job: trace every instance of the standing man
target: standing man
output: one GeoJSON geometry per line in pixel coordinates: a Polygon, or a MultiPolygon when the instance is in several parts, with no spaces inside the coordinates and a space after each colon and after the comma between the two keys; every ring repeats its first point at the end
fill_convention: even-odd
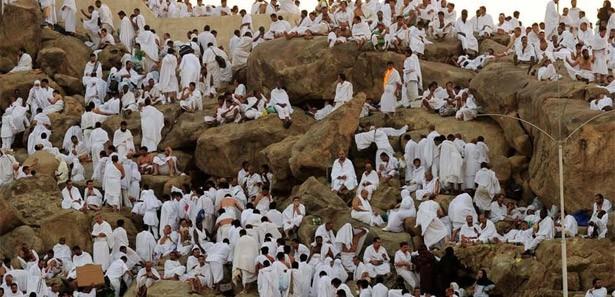
{"type": "Polygon", "coordinates": [[[106,271],[109,266],[111,262],[111,258],[110,249],[113,245],[112,230],[110,224],[103,219],[102,215],[97,214],[95,218],[95,223],[91,234],[93,238],[93,257],[94,263],[102,266],[103,271],[106,271]]]}
{"type": "Polygon", "coordinates": [[[416,54],[415,54],[409,49],[406,54],[406,58],[404,62],[403,74],[404,84],[402,90],[402,96],[401,105],[407,108],[411,105],[412,102],[419,98],[419,89],[421,89],[422,80],[422,76],[419,59],[416,54]]]}
{"type": "Polygon", "coordinates": [[[100,18],[101,28],[102,28],[106,29],[109,34],[113,35],[114,30],[113,21],[113,17],[110,9],[108,5],[104,4],[99,0],[95,1],[95,5],[99,13],[100,18]]]}
{"type": "Polygon", "coordinates": [[[381,112],[385,114],[385,119],[390,118],[391,114],[395,112],[395,110],[397,103],[397,93],[400,89],[402,84],[401,78],[399,72],[395,69],[394,64],[391,60],[387,64],[387,70],[385,71],[383,84],[384,90],[383,94],[380,101],[380,108],[381,112]]]}
{"type": "Polygon", "coordinates": [[[545,38],[550,41],[552,35],[556,34],[556,30],[560,22],[560,16],[558,12],[558,8],[557,7],[559,0],[550,0],[547,4],[545,14],[545,20],[544,18],[545,28],[544,30],[545,34],[545,38]]]}

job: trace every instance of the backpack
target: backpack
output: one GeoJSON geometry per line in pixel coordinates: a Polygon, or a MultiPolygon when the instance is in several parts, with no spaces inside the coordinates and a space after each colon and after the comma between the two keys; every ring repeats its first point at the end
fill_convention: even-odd
{"type": "Polygon", "coordinates": [[[212,52],[213,52],[215,56],[215,60],[220,68],[226,68],[227,64],[226,65],[226,60],[222,57],[216,54],[214,50],[212,48],[212,52]]]}

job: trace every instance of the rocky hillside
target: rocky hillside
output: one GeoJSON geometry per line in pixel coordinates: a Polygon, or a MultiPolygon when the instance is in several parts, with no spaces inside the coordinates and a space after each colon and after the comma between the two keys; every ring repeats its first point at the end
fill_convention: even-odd
{"type": "MultiPolygon", "coordinates": [[[[548,206],[558,204],[557,149],[554,143],[535,129],[520,121],[495,117],[463,122],[429,113],[421,109],[401,110],[387,123],[379,112],[359,120],[361,107],[366,99],[379,99],[382,92],[382,77],[387,61],[393,61],[400,70],[405,56],[395,53],[360,50],[350,43],[329,49],[324,36],[310,40],[280,40],[264,43],[255,49],[244,72],[250,89],[261,88],[266,94],[280,78],[286,83],[293,105],[329,99],[333,96],[335,76],[344,72],[358,92],[352,101],[337,110],[322,121],[316,122],[299,108],[295,109],[292,128],[286,130],[274,114],[254,121],[213,127],[203,125],[203,116],[214,114],[215,100],[205,99],[205,111],[192,114],[179,112],[179,106],[164,106],[165,126],[159,150],[169,145],[179,157],[181,169],[187,176],[176,177],[144,176],[143,180],[160,195],[169,192],[171,187],[191,183],[201,184],[206,176],[234,177],[242,161],[269,165],[275,175],[274,186],[279,209],[283,209],[294,195],[302,196],[309,215],[300,229],[302,241],[309,242],[315,230],[311,218],[333,219],[337,228],[350,220],[349,201],[330,192],[326,175],[338,149],[348,150],[360,174],[363,160],[372,159],[375,149],[358,152],[352,137],[359,126],[409,126],[408,133],[415,137],[434,124],[440,133],[460,133],[467,139],[484,136],[490,148],[490,158],[502,186],[511,180],[522,186],[525,201],[537,196],[548,206]]],[[[421,61],[424,86],[434,80],[442,84],[448,81],[473,89],[486,113],[513,115],[536,124],[560,140],[597,113],[589,110],[586,98],[601,91],[595,87],[565,79],[559,82],[539,82],[527,75],[527,68],[514,66],[509,58],[492,63],[478,73],[460,69],[445,62],[461,52],[459,43],[453,40],[435,43],[427,48],[425,59],[421,61]]],[[[52,142],[58,147],[67,129],[78,122],[84,109],[83,88],[80,81],[83,67],[91,52],[79,38],[66,36],[40,27],[41,15],[34,0],[19,0],[16,6],[8,6],[0,21],[0,73],[6,73],[16,62],[17,49],[24,46],[32,56],[37,70],[27,73],[6,74],[0,75],[0,108],[5,108],[16,89],[25,98],[34,80],[46,78],[65,96],[66,110],[52,116],[52,142]]],[[[39,162],[45,159],[37,178],[25,180],[0,188],[0,256],[14,257],[18,246],[23,242],[39,251],[51,248],[61,236],[71,244],[91,249],[89,233],[93,214],[61,210],[59,188],[51,177],[57,165],[47,153],[38,153],[39,162]]],[[[482,267],[488,268],[503,297],[560,296],[559,241],[541,244],[534,259],[520,259],[521,248],[510,245],[485,245],[456,249],[462,260],[475,271],[482,267]]],[[[615,117],[609,116],[596,121],[577,131],[565,143],[566,210],[571,212],[591,207],[594,193],[599,192],[615,198],[615,168],[611,166],[615,152],[615,117]]],[[[615,287],[615,243],[611,240],[571,240],[569,244],[569,283],[572,291],[583,291],[590,287],[592,278],[601,277],[607,287],[615,287]]],[[[389,253],[394,253],[399,241],[408,240],[417,245],[422,241],[409,221],[406,233],[392,234],[370,227],[370,237],[381,236],[389,253]]],[[[391,209],[399,198],[398,182],[380,186],[371,202],[377,210],[391,209]]],[[[140,141],[140,118],[136,112],[128,116],[113,116],[103,126],[111,135],[125,119],[138,145],[140,141]]],[[[126,210],[120,213],[102,212],[112,226],[118,218],[125,219],[131,242],[142,222],[126,210]]],[[[105,71],[118,64],[125,49],[120,46],[109,46],[99,56],[105,71]]],[[[188,288],[175,288],[164,282],[151,290],[150,296],[186,296],[188,288]]],[[[24,149],[27,137],[26,133],[16,141],[18,161],[29,162],[24,149]]],[[[481,44],[481,49],[502,48],[505,41],[488,40],[481,44]]],[[[390,141],[398,152],[404,147],[400,137],[390,141]]],[[[437,199],[444,207],[451,198],[443,195],[437,199]]]]}

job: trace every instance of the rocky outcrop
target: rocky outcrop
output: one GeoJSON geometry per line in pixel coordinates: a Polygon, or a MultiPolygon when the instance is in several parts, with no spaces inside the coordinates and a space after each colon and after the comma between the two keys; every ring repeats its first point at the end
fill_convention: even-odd
{"type": "MultiPolygon", "coordinates": [[[[615,195],[612,189],[603,186],[615,182],[615,171],[607,162],[615,149],[615,141],[610,131],[615,128],[612,115],[592,122],[579,130],[574,130],[599,113],[590,110],[584,100],[589,89],[585,84],[565,80],[561,82],[540,82],[527,75],[527,70],[506,62],[491,64],[480,72],[472,82],[471,86],[476,92],[477,97],[487,113],[515,115],[538,126],[556,139],[560,139],[559,130],[561,120],[561,134],[564,138],[574,131],[576,133],[568,139],[564,147],[564,167],[566,187],[566,207],[569,211],[587,208],[593,201],[593,193],[600,192],[610,196],[615,195]],[[506,78],[507,84],[500,83],[502,77],[506,78]]],[[[502,128],[507,141],[519,154],[531,157],[529,168],[529,187],[549,205],[559,203],[557,145],[550,138],[528,124],[517,120],[493,116],[502,128]]]]}
{"type": "Polygon", "coordinates": [[[50,86],[54,89],[62,92],[62,88],[57,85],[48,75],[36,70],[28,72],[17,72],[3,75],[0,80],[0,108],[6,108],[10,103],[9,98],[15,95],[15,91],[19,91],[19,97],[27,99],[30,90],[35,80],[39,80],[46,79],[50,81],[50,86]]]}
{"type": "Polygon", "coordinates": [[[296,109],[292,115],[293,123],[289,129],[285,129],[276,114],[270,114],[257,120],[240,123],[228,123],[221,126],[205,130],[198,138],[195,153],[196,164],[200,170],[210,175],[231,177],[236,175],[243,161],[249,161],[256,165],[264,163],[264,159],[260,152],[268,146],[278,142],[291,135],[303,134],[314,121],[301,110],[296,109]]]}
{"type": "Polygon", "coordinates": [[[312,175],[326,175],[328,169],[337,157],[338,151],[342,150],[346,152],[350,146],[352,142],[359,123],[359,116],[365,101],[365,94],[359,93],[349,102],[345,104],[330,114],[324,119],[311,127],[293,146],[291,156],[289,163],[292,175],[300,179],[304,179],[312,175]]]}
{"type": "MultiPolygon", "coordinates": [[[[496,293],[505,296],[525,297],[536,296],[561,296],[561,248],[559,240],[543,241],[536,251],[536,258],[523,259],[519,256],[523,251],[523,247],[506,244],[492,245],[479,245],[456,249],[457,256],[473,270],[487,269],[490,279],[496,283],[496,293]]],[[[615,287],[615,275],[613,266],[615,247],[609,240],[596,240],[574,239],[568,241],[568,283],[570,291],[584,291],[592,287],[591,281],[595,278],[602,279],[604,287],[615,287]]]]}
{"type": "Polygon", "coordinates": [[[42,30],[40,26],[42,22],[42,14],[39,8],[38,1],[30,0],[20,0],[12,5],[5,5],[4,13],[0,17],[0,40],[3,40],[0,44],[0,57],[5,58],[12,63],[13,67],[17,64],[18,58],[17,53],[20,48],[25,48],[28,54],[32,56],[33,60],[36,59],[37,54],[41,46],[40,40],[42,30]]]}
{"type": "Polygon", "coordinates": [[[89,56],[93,51],[85,45],[83,41],[75,37],[64,35],[46,28],[42,32],[42,49],[37,58],[37,63],[47,74],[51,76],[57,73],[66,75],[81,79],[86,64],[89,60],[89,56]]]}
{"type": "MultiPolygon", "coordinates": [[[[281,80],[285,83],[292,103],[298,103],[309,100],[317,100],[332,99],[334,95],[336,78],[338,73],[344,73],[353,84],[354,89],[365,93],[368,98],[379,100],[383,91],[382,79],[385,71],[387,61],[393,61],[398,69],[402,69],[405,56],[391,52],[361,51],[352,43],[338,45],[330,50],[325,37],[318,37],[308,41],[299,39],[289,41],[285,40],[277,40],[262,44],[253,51],[248,61],[248,71],[247,75],[249,87],[269,90],[273,88],[277,80],[281,80]],[[319,73],[319,76],[307,75],[310,73],[319,73]]],[[[451,81],[466,86],[475,73],[446,64],[421,60],[424,87],[431,81],[437,81],[441,84],[451,81]]],[[[458,43],[455,39],[426,47],[426,56],[429,60],[442,61],[444,52],[458,52],[458,43]]]]}
{"type": "Polygon", "coordinates": [[[33,228],[29,226],[21,226],[16,228],[7,234],[0,236],[0,256],[3,258],[12,258],[16,256],[18,252],[22,245],[25,245],[35,250],[42,250],[43,248],[42,240],[38,236],[37,232],[33,228]]]}
{"type": "Polygon", "coordinates": [[[0,228],[0,234],[3,234],[15,227],[22,225],[38,226],[48,218],[61,211],[60,205],[61,197],[60,191],[58,190],[54,179],[50,176],[41,175],[37,177],[18,180],[7,186],[0,188],[0,200],[2,204],[5,204],[6,208],[3,208],[0,221],[4,222],[0,228]]]}
{"type": "Polygon", "coordinates": [[[102,65],[104,70],[108,70],[115,66],[119,70],[122,66],[121,60],[124,54],[128,53],[127,49],[121,44],[117,44],[115,45],[107,45],[98,55],[98,59],[102,65]]]}
{"type": "Polygon", "coordinates": [[[425,49],[423,59],[430,61],[446,63],[450,62],[453,57],[459,56],[462,52],[462,48],[461,43],[458,39],[454,38],[448,38],[443,40],[437,41],[433,41],[433,43],[425,46],[425,49]]]}

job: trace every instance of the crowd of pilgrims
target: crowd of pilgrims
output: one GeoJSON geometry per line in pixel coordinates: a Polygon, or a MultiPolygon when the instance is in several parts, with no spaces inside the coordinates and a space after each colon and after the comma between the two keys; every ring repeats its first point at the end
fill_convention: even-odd
{"type": "MultiPolygon", "coordinates": [[[[100,264],[116,297],[135,281],[140,296],[146,296],[147,289],[160,280],[188,281],[194,292],[224,291],[223,280],[230,278],[237,287],[256,289],[260,296],[488,296],[495,286],[484,269],[471,277],[453,253],[452,245],[512,243],[524,246],[523,256],[531,256],[541,241],[553,239],[559,231],[570,237],[606,238],[611,202],[597,193],[590,218],[566,213],[563,223],[556,207],[548,209],[537,199],[525,206],[515,191],[504,193],[490,164],[488,142],[482,137],[467,140],[460,134],[441,135],[434,126],[414,140],[407,133],[407,127],[362,127],[354,137],[358,151],[376,144],[375,158],[360,165],[366,170],[359,177],[345,151],[340,151],[331,168],[331,191],[341,195],[352,195],[351,219],[388,232],[404,232],[405,219],[414,218],[425,243],[418,247],[402,241],[397,251],[387,251],[377,236],[365,243],[369,229],[352,222],[335,229],[326,217],[308,243],[299,241],[298,230],[308,214],[299,196],[284,208],[271,194],[273,174],[268,167],[244,162],[236,177],[210,179],[203,185],[185,186],[159,198],[141,179],[142,175],[181,175],[171,148],[158,151],[165,116],[156,106],[178,104],[185,113],[203,110],[203,100],[218,97],[217,113],[204,117],[204,126],[251,120],[275,112],[286,128],[292,125],[293,106],[281,80],[267,97],[257,89],[249,92],[242,82],[232,80],[232,68],[244,65],[253,47],[270,39],[327,36],[331,47],[350,41],[379,50],[394,50],[406,53],[402,74],[389,62],[383,77],[384,91],[379,104],[368,99],[360,116],[378,111],[390,116],[400,107],[420,108],[462,120],[474,120],[479,108],[470,90],[449,82],[443,88],[433,81],[419,97],[423,83],[419,61],[430,39],[459,38],[465,54],[452,61],[461,68],[480,71],[489,61],[513,54],[515,63],[538,65],[537,79],[560,80],[553,63],[563,59],[571,78],[611,85],[612,30],[615,20],[608,0],[599,12],[599,24],[591,24],[573,0],[560,16],[555,0],[549,1],[544,22],[523,28],[517,11],[511,17],[500,13],[497,24],[482,6],[470,20],[464,9],[458,19],[454,4],[442,1],[321,1],[313,12],[299,11],[298,4],[288,0],[255,1],[251,14],[221,5],[216,7],[172,1],[146,1],[159,18],[241,14],[242,23],[225,49],[217,44],[217,32],[208,26],[187,33],[187,41],[175,41],[165,32],[162,41],[136,8],[130,16],[121,10],[117,31],[109,7],[98,0],[85,11],[77,12],[74,0],[65,0],[59,10],[65,34],[75,34],[78,13],[83,15],[83,26],[91,40],[86,43],[93,51],[82,75],[86,108],[80,124],[68,129],[61,148],[52,146],[50,114],[64,111],[63,97],[47,80],[35,81],[25,101],[17,91],[2,116],[0,169],[0,185],[36,175],[36,164],[22,167],[11,153],[16,135],[29,132],[25,146],[29,155],[45,150],[61,161],[55,177],[62,188],[61,208],[84,212],[128,208],[143,221],[144,229],[137,234],[134,246],[129,243],[123,220],[108,223],[97,213],[92,231],[93,249],[91,254],[61,238],[53,249],[41,254],[24,246],[19,251],[19,267],[13,267],[10,259],[3,262],[0,296],[95,296],[97,288],[75,288],[75,268],[90,263],[100,264]],[[370,207],[372,194],[393,178],[402,181],[398,206],[381,213],[370,207]],[[110,139],[102,124],[108,117],[138,112],[141,116],[141,147],[136,147],[125,121],[110,139]],[[113,68],[105,79],[96,54],[117,42],[128,48],[120,69],[113,68]],[[497,34],[509,34],[512,40],[504,53],[478,53],[478,39],[491,38],[497,34]],[[251,15],[271,15],[270,29],[252,27],[251,15]],[[293,27],[279,13],[301,13],[301,21],[293,27]],[[440,193],[454,196],[445,211],[436,200],[440,193]],[[404,150],[396,153],[388,138],[402,139],[404,150]],[[511,227],[504,235],[497,232],[497,223],[506,221],[511,227]],[[384,286],[393,274],[397,276],[395,287],[384,286]],[[86,178],[85,163],[91,163],[93,173],[86,178]],[[579,225],[588,225],[586,234],[579,234],[579,225]],[[65,285],[51,281],[60,276],[65,285]],[[86,183],[82,190],[72,182],[86,183]]],[[[306,106],[306,111],[319,121],[354,97],[353,84],[339,73],[334,97],[321,108],[306,106]]],[[[41,0],[46,25],[57,25],[55,0],[41,0]]],[[[21,48],[18,65],[10,72],[32,71],[32,58],[21,48]]],[[[610,110],[611,100],[606,96],[592,100],[591,109],[610,110]]],[[[585,296],[607,296],[599,278],[585,296]]]]}

